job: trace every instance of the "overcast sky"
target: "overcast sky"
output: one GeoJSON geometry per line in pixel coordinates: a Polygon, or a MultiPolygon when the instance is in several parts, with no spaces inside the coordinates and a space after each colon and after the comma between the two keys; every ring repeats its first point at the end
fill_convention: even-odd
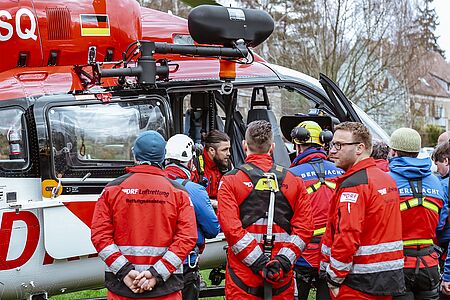
{"type": "Polygon", "coordinates": [[[440,24],[435,32],[438,37],[439,35],[438,43],[442,49],[446,51],[446,57],[447,61],[450,61],[450,20],[449,16],[450,10],[450,0],[434,0],[435,8],[438,15],[438,20],[440,24]]]}

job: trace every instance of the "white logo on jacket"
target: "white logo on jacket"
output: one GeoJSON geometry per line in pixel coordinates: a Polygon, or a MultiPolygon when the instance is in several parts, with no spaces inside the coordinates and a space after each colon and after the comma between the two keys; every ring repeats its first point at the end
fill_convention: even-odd
{"type": "Polygon", "coordinates": [[[358,198],[359,194],[351,192],[344,192],[341,194],[340,201],[341,202],[343,202],[356,203],[358,198]]]}
{"type": "Polygon", "coordinates": [[[381,189],[380,189],[377,191],[381,194],[379,195],[386,195],[387,193],[387,189],[385,188],[381,189]]]}
{"type": "Polygon", "coordinates": [[[253,186],[252,182],[244,182],[242,183],[248,187],[248,188],[252,188],[253,186]]]}

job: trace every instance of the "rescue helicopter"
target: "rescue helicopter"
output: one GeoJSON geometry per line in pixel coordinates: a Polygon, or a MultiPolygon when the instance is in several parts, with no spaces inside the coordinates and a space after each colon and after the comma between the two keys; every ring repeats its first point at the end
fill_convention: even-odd
{"type": "MultiPolygon", "coordinates": [[[[233,165],[243,163],[244,155],[241,145],[247,123],[257,119],[268,119],[274,127],[276,148],[273,159],[280,164],[288,167],[291,159],[283,141],[290,140],[290,130],[303,119],[314,119],[330,130],[336,122],[349,120],[364,122],[378,138],[387,139],[385,132],[361,110],[350,102],[334,83],[324,75],[317,80],[299,72],[268,63],[250,49],[260,44],[271,34],[274,25],[269,15],[261,11],[215,6],[200,6],[192,11],[187,20],[165,13],[141,7],[135,0],[70,0],[62,2],[38,0],[0,2],[0,53],[4,57],[0,63],[0,299],[46,299],[50,296],[85,289],[102,287],[104,280],[104,266],[90,241],[90,225],[95,204],[104,186],[110,181],[124,173],[124,167],[134,164],[131,147],[136,135],[147,130],[156,130],[168,138],[177,133],[187,133],[196,143],[201,143],[201,133],[216,129],[226,132],[231,138],[233,165]],[[301,114],[277,119],[275,114],[279,102],[294,101],[301,104],[301,114]]],[[[221,235],[209,241],[200,260],[200,268],[208,269],[222,265],[225,260],[225,238],[221,235]]]]}

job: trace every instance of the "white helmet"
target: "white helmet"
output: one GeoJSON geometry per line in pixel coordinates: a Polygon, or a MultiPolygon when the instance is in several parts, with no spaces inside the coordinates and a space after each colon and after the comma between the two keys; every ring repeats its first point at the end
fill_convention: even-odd
{"type": "Polygon", "coordinates": [[[193,156],[193,148],[194,144],[193,140],[189,137],[183,134],[176,134],[170,138],[167,142],[166,147],[166,152],[165,159],[172,159],[177,160],[181,162],[187,162],[191,160],[193,156]]]}

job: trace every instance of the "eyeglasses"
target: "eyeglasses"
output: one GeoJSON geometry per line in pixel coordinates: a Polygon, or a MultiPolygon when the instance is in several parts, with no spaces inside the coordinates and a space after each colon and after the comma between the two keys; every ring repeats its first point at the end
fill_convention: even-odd
{"type": "Polygon", "coordinates": [[[362,143],[360,142],[352,142],[344,143],[334,142],[330,142],[330,149],[334,148],[333,147],[338,151],[340,151],[342,147],[342,146],[349,145],[354,145],[362,143]]]}

